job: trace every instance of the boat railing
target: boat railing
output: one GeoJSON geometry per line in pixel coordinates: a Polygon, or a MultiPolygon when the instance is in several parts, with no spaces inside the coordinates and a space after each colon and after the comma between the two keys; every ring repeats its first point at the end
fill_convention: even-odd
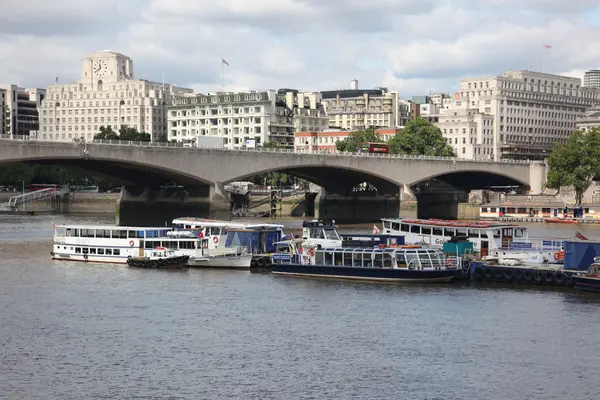
{"type": "Polygon", "coordinates": [[[433,258],[427,258],[423,257],[410,259],[407,265],[407,269],[434,269],[455,268],[462,269],[462,257],[452,256],[447,257],[433,258]]]}

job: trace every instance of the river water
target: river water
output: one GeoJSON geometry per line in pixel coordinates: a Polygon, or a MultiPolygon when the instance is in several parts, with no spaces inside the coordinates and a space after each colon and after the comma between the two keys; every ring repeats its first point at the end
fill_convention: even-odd
{"type": "MultiPolygon", "coordinates": [[[[457,399],[505,400],[510,399],[599,399],[600,346],[597,337],[600,326],[600,296],[568,290],[454,283],[446,285],[391,285],[276,277],[237,271],[188,270],[184,273],[133,269],[117,266],[50,261],[52,228],[50,219],[63,223],[65,216],[0,217],[0,399],[457,399]]],[[[534,236],[572,237],[571,227],[530,226],[534,236]]],[[[66,217],[71,223],[112,223],[112,217],[66,217]]],[[[578,229],[587,236],[600,239],[600,227],[583,226],[578,229]]],[[[298,220],[285,223],[297,228],[298,220]]]]}

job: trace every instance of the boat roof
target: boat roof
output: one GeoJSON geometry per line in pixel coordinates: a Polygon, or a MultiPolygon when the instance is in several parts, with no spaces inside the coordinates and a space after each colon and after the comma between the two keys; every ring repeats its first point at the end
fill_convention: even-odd
{"type": "Polygon", "coordinates": [[[361,252],[390,253],[402,251],[404,252],[409,251],[415,251],[423,253],[443,253],[440,249],[431,248],[416,246],[399,246],[397,247],[386,247],[382,248],[376,247],[341,247],[321,248],[320,251],[333,252],[361,252]]]}
{"type": "Polygon", "coordinates": [[[173,224],[193,224],[198,226],[215,227],[231,227],[242,228],[246,225],[229,221],[217,220],[212,220],[200,218],[190,217],[180,217],[182,218],[177,218],[172,221],[173,224]]]}
{"type": "Polygon", "coordinates": [[[107,225],[92,225],[70,224],[63,224],[54,226],[57,228],[85,229],[100,229],[109,230],[107,229],[116,230],[145,230],[143,231],[152,230],[172,230],[172,228],[163,226],[161,227],[141,227],[129,226],[107,225]]]}
{"type": "MultiPolygon", "coordinates": [[[[436,219],[422,219],[400,218],[382,218],[382,221],[386,221],[403,223],[417,225],[433,226],[452,227],[466,227],[476,229],[484,229],[508,227],[520,227],[516,224],[473,221],[440,220],[436,219]]],[[[526,229],[524,226],[520,228],[526,229]]]]}

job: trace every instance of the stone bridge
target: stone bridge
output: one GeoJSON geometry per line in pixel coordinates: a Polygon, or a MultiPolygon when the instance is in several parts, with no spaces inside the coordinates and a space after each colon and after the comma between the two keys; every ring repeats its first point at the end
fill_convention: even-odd
{"type": "MultiPolygon", "coordinates": [[[[187,191],[186,195],[174,194],[172,200],[190,203],[188,199],[196,199],[204,205],[202,210],[190,209],[190,213],[224,217],[225,208],[229,212],[229,201],[222,191],[222,185],[268,171],[281,171],[300,177],[321,186],[327,196],[353,197],[355,206],[357,194],[351,190],[359,183],[368,182],[377,187],[377,198],[387,197],[396,207],[375,208],[388,216],[397,214],[397,205],[403,194],[411,194],[410,188],[434,179],[463,190],[480,189],[493,186],[519,185],[529,187],[535,194],[542,191],[545,180],[545,165],[538,163],[516,162],[487,162],[450,158],[415,156],[384,156],[345,154],[300,154],[273,149],[261,151],[185,148],[180,145],[168,143],[145,143],[110,141],[87,143],[48,142],[24,140],[0,140],[0,163],[25,162],[77,167],[99,175],[104,175],[124,185],[121,207],[128,202],[139,203],[136,198],[144,198],[146,203],[157,200],[156,188],[168,182],[175,182],[184,186],[187,191]]],[[[185,214],[185,209],[178,208],[177,215],[185,214]]]]}

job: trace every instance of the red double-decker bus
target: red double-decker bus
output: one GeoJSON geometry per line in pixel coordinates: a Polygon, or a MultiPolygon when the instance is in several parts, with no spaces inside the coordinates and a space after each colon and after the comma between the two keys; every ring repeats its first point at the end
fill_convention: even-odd
{"type": "Polygon", "coordinates": [[[56,184],[31,184],[28,188],[29,191],[35,191],[47,189],[51,189],[60,190],[62,189],[62,185],[56,184]]]}
{"type": "Polygon", "coordinates": [[[387,144],[385,143],[379,143],[370,142],[363,144],[361,148],[361,152],[366,153],[382,153],[387,154],[389,153],[389,149],[387,144]]]}

